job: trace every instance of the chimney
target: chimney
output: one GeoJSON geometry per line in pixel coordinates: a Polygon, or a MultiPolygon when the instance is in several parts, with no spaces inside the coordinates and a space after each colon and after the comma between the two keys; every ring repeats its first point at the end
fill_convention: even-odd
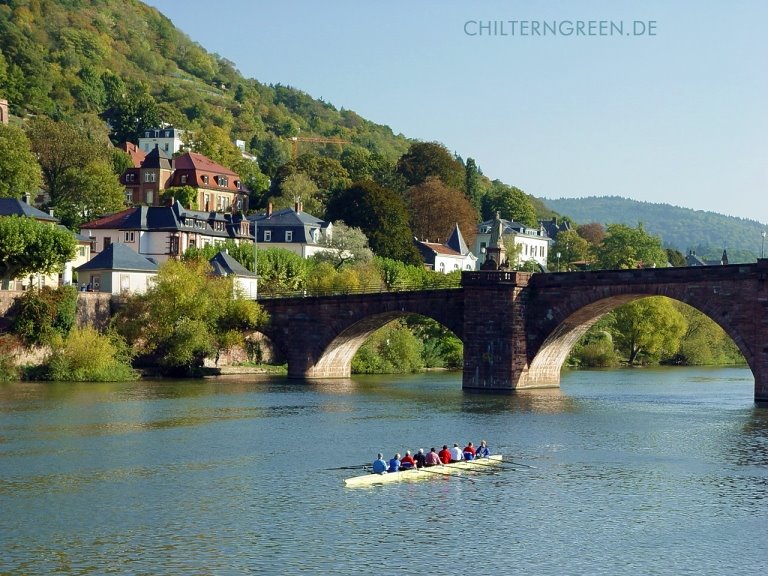
{"type": "Polygon", "coordinates": [[[299,200],[297,199],[294,204],[294,210],[297,214],[298,213],[301,211],[301,205],[299,200]]]}
{"type": "Polygon", "coordinates": [[[272,202],[269,202],[267,207],[266,216],[267,218],[271,217],[273,209],[273,205],[272,202]]]}
{"type": "Polygon", "coordinates": [[[51,217],[54,217],[54,210],[53,208],[49,208],[48,212],[51,217]]]}
{"type": "Polygon", "coordinates": [[[28,204],[32,203],[31,202],[30,192],[25,192],[24,195],[24,202],[28,204]]]}

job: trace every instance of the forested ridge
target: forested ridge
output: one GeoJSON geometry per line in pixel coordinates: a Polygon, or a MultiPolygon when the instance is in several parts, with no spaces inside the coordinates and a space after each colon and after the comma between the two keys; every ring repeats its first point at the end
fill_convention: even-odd
{"type": "Polygon", "coordinates": [[[761,233],[766,230],[766,225],[755,220],[733,217],[707,211],[695,210],[664,204],[639,201],[613,196],[602,197],[541,199],[549,208],[561,214],[566,214],[578,222],[618,223],[633,225],[642,222],[646,231],[661,238],[663,245],[686,253],[691,250],[706,260],[718,260],[725,249],[731,263],[752,262],[759,256],[762,246],[761,233]]]}

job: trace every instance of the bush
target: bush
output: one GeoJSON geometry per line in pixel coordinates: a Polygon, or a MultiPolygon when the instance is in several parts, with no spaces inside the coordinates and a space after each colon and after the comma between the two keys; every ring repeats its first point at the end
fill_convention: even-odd
{"type": "Polygon", "coordinates": [[[40,345],[50,343],[56,335],[63,337],[67,336],[76,322],[78,291],[70,285],[57,288],[45,287],[41,289],[31,289],[16,299],[9,313],[13,319],[11,329],[26,345],[40,345]]]}
{"type": "Polygon", "coordinates": [[[20,371],[14,361],[14,356],[21,343],[14,337],[10,335],[0,335],[0,382],[6,382],[20,379],[20,371]]]}
{"type": "Polygon", "coordinates": [[[116,334],[111,332],[103,335],[90,326],[72,331],[67,338],[56,338],[52,344],[53,350],[47,361],[45,373],[46,379],[58,381],[125,381],[137,379],[138,375],[130,366],[130,355],[124,341],[116,334]]]}

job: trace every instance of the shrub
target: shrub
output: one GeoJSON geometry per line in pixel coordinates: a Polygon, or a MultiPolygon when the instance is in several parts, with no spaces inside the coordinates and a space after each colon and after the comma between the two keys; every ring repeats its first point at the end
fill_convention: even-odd
{"type": "Polygon", "coordinates": [[[120,381],[135,380],[138,374],[129,366],[130,355],[124,341],[116,334],[112,332],[103,335],[90,326],[72,331],[66,338],[57,337],[52,344],[53,350],[47,361],[46,377],[51,380],[64,381],[120,381]]]}
{"type": "Polygon", "coordinates": [[[55,335],[65,337],[75,324],[76,320],[78,292],[73,286],[64,286],[58,288],[44,287],[40,289],[31,289],[16,299],[9,313],[13,319],[11,330],[16,335],[27,345],[38,345],[51,343],[55,335]]]}

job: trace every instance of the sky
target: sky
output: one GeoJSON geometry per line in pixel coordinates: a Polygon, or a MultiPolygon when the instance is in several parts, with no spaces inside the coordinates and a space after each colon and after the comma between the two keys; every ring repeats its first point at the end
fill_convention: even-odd
{"type": "Polygon", "coordinates": [[[642,201],[662,203],[768,222],[768,33],[768,4],[765,0],[585,1],[447,0],[147,0],[206,50],[231,60],[243,75],[266,84],[286,84],[417,140],[441,142],[464,159],[472,157],[486,176],[518,187],[533,196],[548,198],[616,195],[642,201]]]}

